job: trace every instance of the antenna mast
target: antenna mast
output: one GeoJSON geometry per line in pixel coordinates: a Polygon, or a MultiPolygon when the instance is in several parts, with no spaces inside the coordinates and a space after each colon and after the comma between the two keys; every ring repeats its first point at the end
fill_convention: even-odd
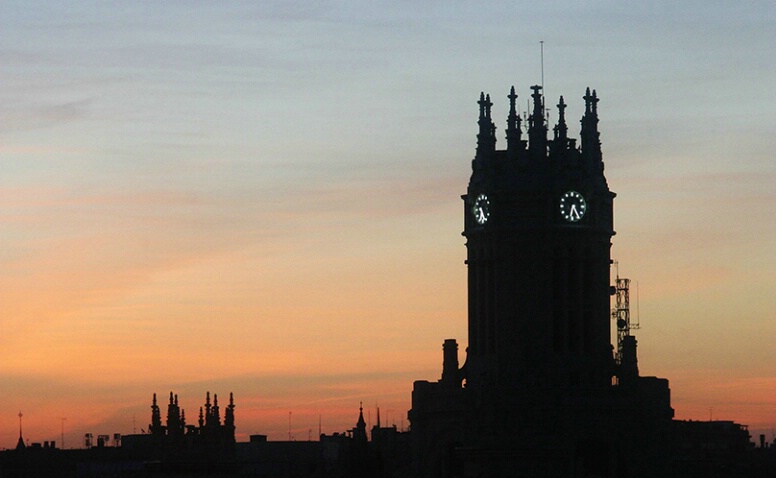
{"type": "Polygon", "coordinates": [[[545,119],[547,115],[547,109],[546,111],[544,99],[547,95],[546,96],[546,91],[544,87],[544,60],[543,47],[544,41],[540,41],[540,51],[541,73],[541,85],[543,94],[542,101],[542,105],[545,119]]]}
{"type": "Polygon", "coordinates": [[[611,311],[611,317],[615,322],[617,329],[617,349],[615,358],[618,365],[622,365],[624,352],[624,343],[627,337],[631,335],[630,332],[633,329],[639,329],[639,322],[632,323],[630,313],[630,299],[629,295],[630,283],[630,279],[619,277],[619,271],[618,262],[614,260],[613,264],[615,268],[615,285],[613,289],[613,294],[615,297],[615,304],[611,311]]]}
{"type": "Polygon", "coordinates": [[[67,419],[66,417],[60,417],[61,423],[61,443],[60,445],[61,449],[65,449],[64,432],[64,424],[67,419]]]}

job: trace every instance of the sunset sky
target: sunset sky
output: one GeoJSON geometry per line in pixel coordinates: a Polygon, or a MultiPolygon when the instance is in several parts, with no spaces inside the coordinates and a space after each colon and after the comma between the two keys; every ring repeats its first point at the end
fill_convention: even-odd
{"type": "Polygon", "coordinates": [[[502,149],[509,88],[514,85],[523,106],[541,77],[540,42],[544,41],[544,82],[553,125],[558,95],[564,95],[571,136],[578,137],[585,87],[598,90],[601,137],[609,186],[616,192],[614,254],[621,276],[632,278],[641,374],[669,378],[677,419],[733,419],[772,439],[776,430],[776,82],[776,7],[770,2],[566,2],[377,1],[71,1],[2,0],[0,28],[0,448],[16,445],[21,410],[26,440],[65,440],[65,448],[81,446],[84,434],[138,433],[149,424],[152,393],[159,393],[163,411],[169,391],[177,393],[191,423],[208,390],[223,400],[235,392],[238,441],[261,432],[273,440],[302,439],[353,428],[361,401],[371,425],[379,405],[382,423],[406,428],[413,381],[440,378],[443,339],[458,338],[463,362],[466,343],[466,282],[461,203],[476,145],[477,100],[481,90],[492,95],[499,145],[502,149]]]}

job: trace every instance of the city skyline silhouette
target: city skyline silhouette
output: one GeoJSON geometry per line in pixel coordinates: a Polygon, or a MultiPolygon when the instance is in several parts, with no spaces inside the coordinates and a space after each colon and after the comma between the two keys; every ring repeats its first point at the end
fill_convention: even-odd
{"type": "Polygon", "coordinates": [[[775,331],[771,239],[776,231],[768,209],[775,199],[769,132],[774,126],[767,53],[747,45],[773,46],[772,9],[679,6],[643,7],[633,11],[508,5],[366,9],[350,3],[327,7],[269,5],[124,6],[117,9],[80,3],[67,7],[28,8],[28,3],[12,3],[2,21],[3,86],[0,97],[3,317],[0,447],[15,447],[21,409],[26,439],[80,446],[84,433],[129,434],[147,425],[150,396],[175,390],[193,411],[206,389],[235,392],[238,440],[255,433],[299,440],[352,428],[361,401],[370,426],[379,406],[383,421],[407,428],[413,380],[438,376],[442,339],[455,336],[466,349],[466,276],[459,200],[474,152],[473,98],[484,89],[500,95],[492,115],[501,122],[507,115],[504,85],[540,82],[539,41],[543,41],[547,96],[567,95],[570,136],[579,136],[581,85],[595,85],[607,109],[601,123],[608,180],[618,195],[613,253],[622,275],[638,282],[639,364],[644,374],[669,377],[677,419],[732,419],[772,438],[776,362],[768,348],[775,331]],[[736,41],[709,32],[730,31],[736,41]]]}

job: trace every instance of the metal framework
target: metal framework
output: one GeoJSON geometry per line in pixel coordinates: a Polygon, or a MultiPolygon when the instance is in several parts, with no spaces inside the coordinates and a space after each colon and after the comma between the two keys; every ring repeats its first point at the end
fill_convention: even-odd
{"type": "Polygon", "coordinates": [[[615,284],[613,288],[614,302],[614,306],[611,310],[611,317],[615,322],[617,330],[617,349],[615,359],[618,365],[622,362],[624,338],[630,335],[630,331],[639,328],[638,319],[634,322],[631,322],[630,307],[630,296],[629,292],[631,279],[625,278],[620,278],[617,261],[613,262],[616,272],[615,284]]]}

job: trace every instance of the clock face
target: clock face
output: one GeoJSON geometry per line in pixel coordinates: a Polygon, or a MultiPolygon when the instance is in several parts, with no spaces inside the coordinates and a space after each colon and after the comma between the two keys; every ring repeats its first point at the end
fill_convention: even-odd
{"type": "Polygon", "coordinates": [[[479,224],[484,225],[488,221],[490,214],[490,204],[487,195],[483,194],[479,194],[475,200],[473,206],[472,210],[475,220],[479,224]]]}
{"type": "Polygon", "coordinates": [[[575,191],[568,191],[561,196],[560,203],[560,214],[567,222],[576,222],[582,219],[586,212],[587,205],[583,196],[579,193],[575,191]]]}

